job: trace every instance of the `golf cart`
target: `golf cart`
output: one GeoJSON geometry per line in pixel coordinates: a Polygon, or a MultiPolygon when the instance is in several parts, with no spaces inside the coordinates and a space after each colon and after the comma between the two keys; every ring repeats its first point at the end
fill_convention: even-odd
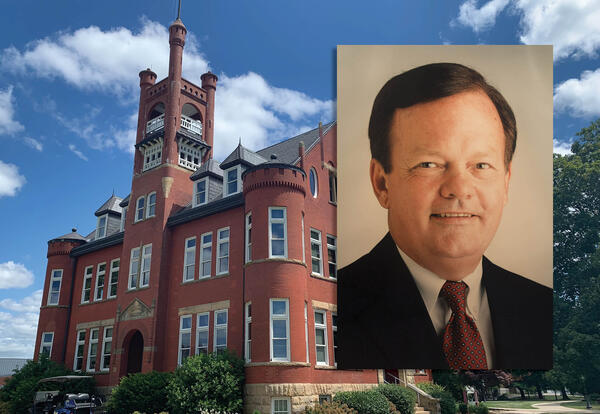
{"type": "Polygon", "coordinates": [[[93,378],[90,376],[66,375],[41,379],[38,383],[38,388],[50,388],[50,390],[37,391],[35,395],[32,410],[32,414],[74,414],[93,413],[96,407],[102,406],[102,402],[99,397],[85,393],[73,393],[62,391],[60,385],[69,381],[93,378]]]}

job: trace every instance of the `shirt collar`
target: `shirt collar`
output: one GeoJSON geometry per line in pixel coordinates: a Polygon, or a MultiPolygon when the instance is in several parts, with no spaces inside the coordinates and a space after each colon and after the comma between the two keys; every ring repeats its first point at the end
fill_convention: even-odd
{"type": "MultiPolygon", "coordinates": [[[[400,254],[412,276],[422,297],[428,312],[431,314],[439,297],[440,292],[446,280],[429,270],[418,264],[399,248],[397,247],[400,254]]],[[[462,280],[468,286],[467,295],[467,311],[473,318],[476,322],[478,316],[483,294],[481,282],[482,274],[482,261],[480,260],[474,271],[463,278],[462,280]]]]}

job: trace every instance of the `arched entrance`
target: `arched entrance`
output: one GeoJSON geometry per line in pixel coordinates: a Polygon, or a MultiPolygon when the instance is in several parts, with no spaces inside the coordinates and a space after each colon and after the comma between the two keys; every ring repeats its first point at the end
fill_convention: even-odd
{"type": "Polygon", "coordinates": [[[143,339],[142,335],[140,331],[136,330],[129,339],[129,343],[127,347],[127,351],[126,356],[127,359],[126,364],[126,374],[135,373],[141,372],[143,353],[143,339]]]}

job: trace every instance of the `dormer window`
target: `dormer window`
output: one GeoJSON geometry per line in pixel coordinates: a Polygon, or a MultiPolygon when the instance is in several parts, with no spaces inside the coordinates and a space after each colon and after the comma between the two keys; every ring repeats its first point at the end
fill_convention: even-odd
{"type": "Polygon", "coordinates": [[[241,192],[241,168],[239,165],[226,170],[225,169],[224,197],[225,197],[241,192]]]}
{"type": "Polygon", "coordinates": [[[207,177],[199,180],[195,183],[194,190],[193,207],[201,205],[206,204],[207,200],[208,179],[207,177]]]}
{"type": "Polygon", "coordinates": [[[144,162],[142,171],[146,171],[155,167],[161,164],[162,150],[162,140],[161,140],[144,149],[144,162]]]}
{"type": "Polygon", "coordinates": [[[96,234],[96,239],[104,238],[106,236],[107,220],[107,214],[106,214],[99,217],[98,218],[96,234]]]}

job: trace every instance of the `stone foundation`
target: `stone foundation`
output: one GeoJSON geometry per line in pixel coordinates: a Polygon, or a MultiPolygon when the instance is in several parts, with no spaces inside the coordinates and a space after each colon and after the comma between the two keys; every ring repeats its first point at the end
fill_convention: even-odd
{"type": "Polygon", "coordinates": [[[362,391],[376,386],[378,384],[314,384],[308,383],[304,384],[292,383],[287,384],[246,384],[244,392],[244,414],[252,414],[256,409],[262,414],[269,414],[271,411],[271,400],[275,397],[288,397],[291,403],[291,413],[297,413],[302,412],[307,405],[313,405],[319,403],[319,395],[328,395],[332,396],[341,391],[362,391]]]}

